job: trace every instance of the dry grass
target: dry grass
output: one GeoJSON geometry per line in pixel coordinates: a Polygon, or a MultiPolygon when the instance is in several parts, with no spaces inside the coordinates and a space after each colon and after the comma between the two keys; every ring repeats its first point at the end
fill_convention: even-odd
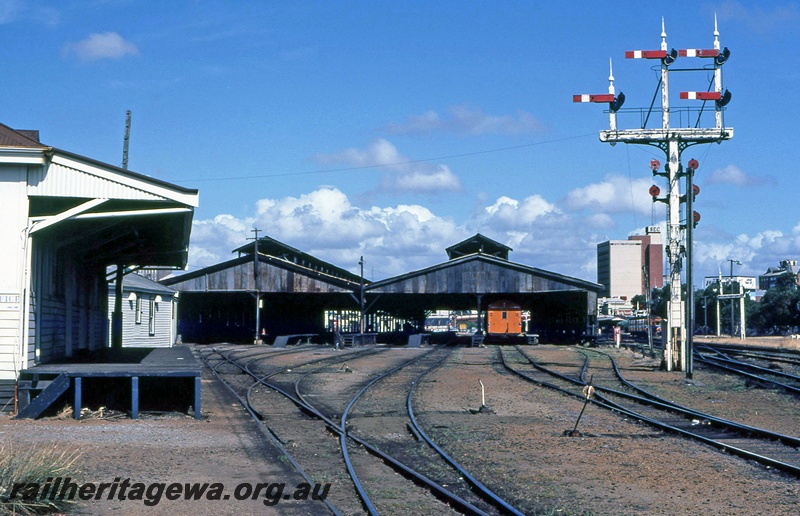
{"type": "Polygon", "coordinates": [[[15,495],[14,500],[10,498],[14,485],[22,483],[44,485],[49,479],[70,477],[74,479],[80,472],[78,465],[79,452],[60,450],[57,446],[16,448],[7,443],[1,443],[0,448],[0,514],[31,514],[60,511],[67,509],[75,501],[65,500],[51,500],[15,495]]]}

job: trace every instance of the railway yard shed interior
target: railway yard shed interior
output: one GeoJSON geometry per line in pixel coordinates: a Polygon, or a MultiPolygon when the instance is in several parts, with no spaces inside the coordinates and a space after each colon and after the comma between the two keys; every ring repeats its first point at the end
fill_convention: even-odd
{"type": "Polygon", "coordinates": [[[407,334],[423,332],[426,312],[440,309],[485,311],[490,304],[501,301],[512,303],[531,313],[529,333],[537,333],[544,342],[576,342],[593,334],[596,326],[595,306],[599,284],[508,261],[511,248],[478,234],[447,249],[449,260],[440,264],[380,281],[368,281],[358,275],[314,257],[267,236],[234,250],[240,256],[226,262],[164,280],[164,284],[180,292],[179,331],[184,342],[251,342],[257,337],[270,342],[279,335],[318,334],[327,342],[333,331],[360,333],[360,317],[352,318],[348,314],[364,312],[364,332],[383,334],[407,334]]]}

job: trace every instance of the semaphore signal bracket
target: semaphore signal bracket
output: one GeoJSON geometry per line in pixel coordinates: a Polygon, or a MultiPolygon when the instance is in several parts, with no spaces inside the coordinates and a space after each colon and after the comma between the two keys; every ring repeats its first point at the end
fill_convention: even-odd
{"type": "Polygon", "coordinates": [[[679,179],[686,177],[685,192],[694,189],[693,176],[698,164],[696,160],[689,161],[692,166],[686,169],[681,165],[681,154],[688,146],[720,142],[733,138],[733,128],[724,126],[723,112],[731,97],[730,92],[722,88],[721,66],[730,58],[729,48],[720,49],[719,34],[715,15],[713,49],[668,49],[663,17],[661,25],[661,44],[659,50],[640,50],[626,51],[625,57],[631,59],[660,60],[661,116],[661,128],[646,128],[652,104],[642,127],[633,129],[620,129],[617,125],[617,115],[625,99],[623,94],[616,96],[612,65],[609,61],[609,85],[607,94],[573,96],[573,102],[609,103],[609,129],[599,132],[600,141],[613,145],[620,143],[656,146],[666,154],[665,172],[659,172],[660,162],[652,159],[650,166],[654,176],[666,177],[668,194],[663,198],[652,195],[653,202],[664,202],[667,206],[667,255],[669,263],[670,298],[668,304],[666,341],[664,348],[663,366],[668,372],[675,369],[684,370],[690,378],[692,371],[692,332],[685,330],[693,327],[692,288],[688,288],[686,302],[681,298],[683,261],[686,256],[686,285],[692,285],[692,231],[701,216],[692,210],[693,195],[681,195],[679,179]],[[680,59],[711,59],[711,65],[700,68],[677,69],[673,71],[713,71],[713,81],[707,91],[680,91],[679,100],[703,102],[695,127],[671,127],[670,122],[670,103],[669,78],[670,66],[680,59]],[[707,102],[713,103],[714,119],[713,127],[698,127],[707,102]],[[681,217],[682,206],[690,216],[681,217]],[[681,223],[682,219],[691,223],[681,223]]]}

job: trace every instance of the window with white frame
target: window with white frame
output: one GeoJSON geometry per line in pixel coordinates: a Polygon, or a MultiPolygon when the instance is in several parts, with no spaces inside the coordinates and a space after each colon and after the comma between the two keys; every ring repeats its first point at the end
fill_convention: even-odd
{"type": "Polygon", "coordinates": [[[142,314],[142,300],[140,296],[137,296],[135,302],[135,324],[141,324],[142,314]]]}
{"type": "Polygon", "coordinates": [[[155,321],[156,305],[156,301],[154,298],[150,300],[149,307],[150,308],[149,313],[149,335],[151,336],[155,335],[155,321]]]}

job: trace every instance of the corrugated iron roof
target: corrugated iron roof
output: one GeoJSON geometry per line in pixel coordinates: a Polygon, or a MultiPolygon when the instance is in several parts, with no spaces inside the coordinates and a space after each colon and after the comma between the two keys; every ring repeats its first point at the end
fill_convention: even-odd
{"type": "Polygon", "coordinates": [[[512,248],[478,233],[477,234],[463,241],[449,247],[445,249],[449,259],[453,259],[470,254],[479,253],[489,254],[501,259],[508,260],[508,255],[512,248]]]}
{"type": "MultiPolygon", "coordinates": [[[[123,291],[128,292],[140,292],[160,294],[164,294],[171,297],[176,291],[166,286],[151,280],[137,273],[132,273],[130,274],[126,274],[123,278],[123,291]]],[[[113,291],[115,287],[113,281],[109,283],[109,290],[113,291]]]]}
{"type": "Polygon", "coordinates": [[[47,148],[38,141],[38,131],[34,130],[15,130],[5,125],[0,123],[0,147],[29,148],[47,148]]]}

